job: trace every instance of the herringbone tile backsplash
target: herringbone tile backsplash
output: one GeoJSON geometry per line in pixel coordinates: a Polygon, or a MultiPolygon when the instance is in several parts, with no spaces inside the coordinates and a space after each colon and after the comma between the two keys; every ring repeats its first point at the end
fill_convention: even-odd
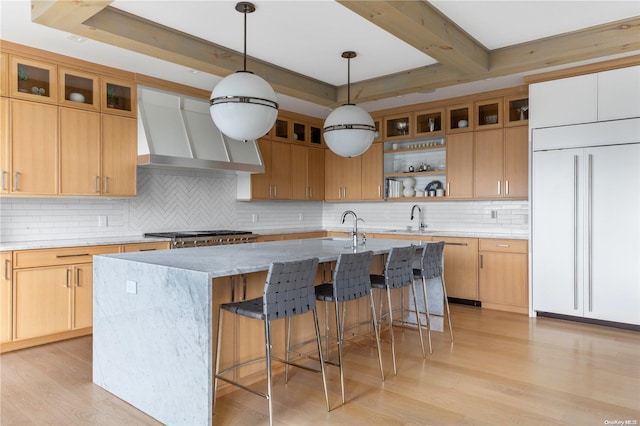
{"type": "MultiPolygon", "coordinates": [[[[368,228],[401,228],[412,224],[409,215],[412,203],[404,202],[333,203],[284,201],[272,202],[249,202],[236,200],[236,174],[138,168],[137,198],[116,199],[87,197],[61,198],[2,198],[0,204],[0,241],[7,242],[84,238],[134,236],[151,231],[225,229],[238,229],[256,232],[274,230],[315,230],[323,227],[330,228],[350,227],[351,223],[339,224],[340,214],[350,208],[365,219],[368,228]],[[106,217],[107,226],[99,226],[99,217],[106,217]]],[[[508,201],[447,201],[434,203],[420,202],[425,220],[432,229],[490,231],[526,234],[528,227],[528,203],[508,201]],[[491,218],[491,211],[497,211],[497,218],[491,218]]]]}

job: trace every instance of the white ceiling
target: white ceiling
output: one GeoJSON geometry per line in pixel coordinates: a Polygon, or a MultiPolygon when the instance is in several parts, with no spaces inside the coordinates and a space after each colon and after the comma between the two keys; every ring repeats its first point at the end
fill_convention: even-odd
{"type": "MultiPolygon", "coordinates": [[[[255,0],[256,12],[247,16],[247,55],[336,86],[345,85],[347,78],[347,64],[339,55],[346,50],[355,50],[359,56],[351,61],[351,80],[355,82],[435,64],[435,60],[336,2],[329,0],[255,0]]],[[[431,1],[431,4],[486,48],[492,50],[640,15],[640,1],[449,1],[431,1]]],[[[221,78],[205,73],[195,74],[185,67],[90,40],[79,43],[69,39],[67,33],[30,22],[30,0],[10,1],[0,0],[0,35],[2,39],[39,48],[208,90],[212,88],[221,78]]],[[[111,6],[242,53],[243,45],[243,15],[234,10],[235,1],[114,0],[111,6]]],[[[370,111],[523,84],[522,74],[438,89],[431,93],[419,93],[359,104],[370,111]]],[[[325,118],[328,108],[279,94],[281,108],[325,118]]]]}

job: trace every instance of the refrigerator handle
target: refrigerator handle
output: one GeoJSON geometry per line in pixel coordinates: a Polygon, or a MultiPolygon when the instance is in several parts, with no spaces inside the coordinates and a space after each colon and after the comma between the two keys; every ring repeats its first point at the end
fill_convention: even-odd
{"type": "Polygon", "coordinates": [[[574,283],[574,310],[578,310],[578,178],[579,180],[578,171],[578,156],[574,154],[574,173],[573,216],[574,227],[573,228],[573,255],[574,269],[573,273],[574,283]]]}
{"type": "Polygon", "coordinates": [[[593,309],[593,297],[592,274],[593,270],[592,259],[593,222],[592,216],[593,194],[593,154],[588,154],[588,189],[587,193],[588,237],[588,309],[591,313],[593,309]]]}

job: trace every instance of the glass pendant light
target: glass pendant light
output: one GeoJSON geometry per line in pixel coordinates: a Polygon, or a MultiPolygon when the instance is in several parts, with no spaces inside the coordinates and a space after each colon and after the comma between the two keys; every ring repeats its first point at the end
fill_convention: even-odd
{"type": "Polygon", "coordinates": [[[278,112],[278,105],[275,91],[265,80],[246,69],[246,28],[247,14],[255,11],[255,6],[249,2],[238,2],[234,9],[244,14],[244,57],[243,70],[230,75],[225,78],[216,85],[212,92],[210,102],[210,113],[215,124],[222,133],[231,138],[244,141],[257,139],[265,135],[274,125],[278,112]]]}
{"type": "Polygon", "coordinates": [[[323,129],[325,141],[330,150],[339,156],[348,157],[353,157],[363,154],[371,145],[374,138],[375,126],[372,118],[365,110],[355,105],[350,103],[350,60],[356,56],[356,53],[352,51],[342,52],[342,57],[348,59],[348,102],[330,113],[326,118],[323,129]]]}

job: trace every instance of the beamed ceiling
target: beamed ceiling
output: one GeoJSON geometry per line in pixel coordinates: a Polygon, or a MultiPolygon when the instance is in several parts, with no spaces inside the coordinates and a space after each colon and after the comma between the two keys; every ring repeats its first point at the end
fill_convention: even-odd
{"type": "MultiPolygon", "coordinates": [[[[349,10],[355,19],[363,19],[383,30],[424,55],[428,60],[426,65],[351,82],[351,101],[357,103],[369,102],[417,92],[425,93],[439,88],[526,72],[633,52],[640,52],[640,15],[493,49],[484,46],[428,1],[356,1],[336,0],[338,4],[349,10]]],[[[206,73],[223,77],[242,68],[242,48],[234,49],[209,41],[203,37],[173,28],[115,6],[119,3],[126,7],[126,1],[59,1],[32,1],[31,17],[33,22],[132,51],[137,52],[206,73]]],[[[336,85],[255,57],[249,52],[248,69],[265,78],[274,88],[276,92],[323,106],[332,107],[346,102],[347,94],[346,84],[336,85]]],[[[234,35],[235,39],[242,38],[242,18],[236,11],[234,35]]],[[[259,19],[260,3],[270,3],[256,1],[258,11],[250,16],[249,26],[259,19]]],[[[346,42],[343,50],[356,50],[346,42]]],[[[227,2],[226,7],[233,8],[234,2],[227,2]]],[[[487,31],[498,31],[500,28],[487,28],[487,31]]],[[[163,2],[156,2],[158,6],[168,6],[163,2]]],[[[542,2],[548,7],[551,2],[542,2]]]]}

